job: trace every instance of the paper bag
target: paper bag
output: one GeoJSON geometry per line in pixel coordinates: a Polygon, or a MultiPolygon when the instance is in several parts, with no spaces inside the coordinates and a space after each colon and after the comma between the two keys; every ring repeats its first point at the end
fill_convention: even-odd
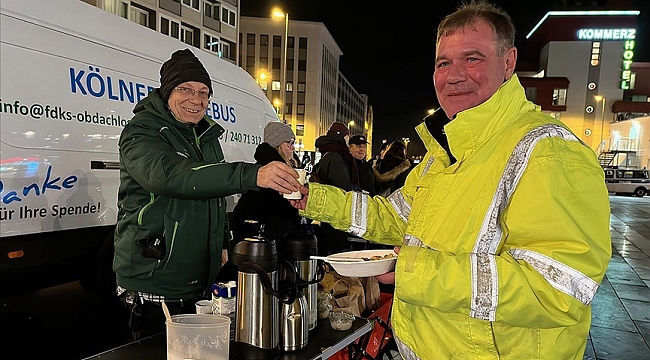
{"type": "Polygon", "coordinates": [[[379,284],[375,277],[360,278],[343,276],[330,269],[329,269],[324,276],[320,283],[324,290],[331,293],[335,302],[333,305],[336,309],[352,313],[357,316],[361,316],[366,310],[373,311],[380,307],[381,303],[379,284]]]}

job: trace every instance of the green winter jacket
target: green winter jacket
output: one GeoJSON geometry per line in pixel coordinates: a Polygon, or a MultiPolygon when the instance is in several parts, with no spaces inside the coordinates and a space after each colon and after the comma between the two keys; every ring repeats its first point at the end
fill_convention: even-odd
{"type": "Polygon", "coordinates": [[[610,208],[603,172],[594,153],[560,122],[540,112],[539,108],[527,100],[517,77],[513,76],[486,102],[460,113],[444,127],[451,151],[457,161],[451,165],[449,156],[421,123],[417,129],[427,149],[424,159],[409,174],[403,187],[386,198],[349,192],[319,184],[311,184],[305,215],[369,240],[402,247],[394,270],[396,274],[392,324],[401,355],[406,359],[506,359],[519,360],[582,359],[590,327],[591,302],[604,275],[611,255],[609,226],[610,208]]]}
{"type": "Polygon", "coordinates": [[[165,102],[160,96],[159,89],[155,89],[134,108],[135,115],[122,131],[119,142],[120,166],[120,184],[118,198],[118,221],[115,233],[115,250],[114,269],[117,275],[117,284],[125,289],[165,296],[170,299],[197,298],[213,282],[220,269],[222,244],[229,239],[225,197],[250,190],[260,190],[256,185],[258,165],[238,162],[230,163],[225,162],[219,139],[224,129],[206,116],[201,127],[206,130],[200,134],[198,125],[177,121],[167,107],[165,102]],[[166,250],[163,259],[141,256],[143,246],[138,241],[142,237],[164,236],[166,250]]]}

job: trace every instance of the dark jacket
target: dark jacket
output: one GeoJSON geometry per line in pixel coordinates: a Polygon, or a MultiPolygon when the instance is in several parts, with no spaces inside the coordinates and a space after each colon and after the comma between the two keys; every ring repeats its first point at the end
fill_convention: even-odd
{"type": "Polygon", "coordinates": [[[413,166],[409,159],[405,159],[395,158],[387,154],[376,166],[373,167],[376,180],[375,186],[377,191],[377,195],[388,197],[393,192],[403,186],[408,175],[408,174],[413,166]]]}
{"type": "Polygon", "coordinates": [[[325,136],[321,136],[316,140],[315,145],[322,154],[319,162],[318,171],[319,182],[328,185],[332,185],[347,191],[355,190],[356,191],[361,191],[359,184],[359,177],[355,159],[352,157],[343,137],[333,136],[334,137],[325,136]]]}
{"type": "MultiPolygon", "coordinates": [[[[261,224],[265,225],[265,233],[269,239],[280,240],[282,236],[288,232],[299,230],[300,226],[300,217],[297,209],[292,206],[278,191],[270,189],[262,189],[259,191],[250,191],[243,194],[239,200],[233,211],[231,224],[233,225],[233,234],[236,240],[241,240],[244,236],[251,235],[244,233],[244,220],[256,220],[261,224]]],[[[277,149],[264,142],[259,145],[255,152],[256,163],[260,165],[265,165],[273,161],[285,162],[284,161],[277,149]]]]}
{"type": "MultiPolygon", "coordinates": [[[[318,166],[318,178],[320,183],[335,186],[346,191],[363,191],[359,185],[359,176],[356,161],[352,156],[342,136],[329,136],[325,135],[317,138],[315,145],[322,154],[318,166]]],[[[330,224],[322,222],[318,234],[318,249],[319,255],[327,255],[351,249],[348,240],[349,234],[345,232],[333,228],[330,224]]]]}
{"type": "Polygon", "coordinates": [[[372,165],[367,161],[363,160],[355,159],[357,166],[359,174],[359,178],[360,186],[362,190],[367,191],[369,195],[374,196],[376,193],[375,185],[376,181],[376,177],[372,165]]]}
{"type": "Polygon", "coordinates": [[[203,294],[220,270],[222,245],[229,233],[226,217],[225,196],[250,190],[258,190],[256,183],[258,165],[243,163],[225,163],[219,139],[224,129],[206,116],[196,125],[175,120],[156,88],[134,108],[135,115],[122,131],[119,142],[120,166],[120,185],[118,195],[118,221],[115,233],[115,252],[114,269],[117,275],[117,284],[129,290],[162,295],[171,299],[193,298],[203,294]],[[154,258],[141,255],[143,248],[138,239],[164,236],[165,250],[163,258],[154,258]]]}

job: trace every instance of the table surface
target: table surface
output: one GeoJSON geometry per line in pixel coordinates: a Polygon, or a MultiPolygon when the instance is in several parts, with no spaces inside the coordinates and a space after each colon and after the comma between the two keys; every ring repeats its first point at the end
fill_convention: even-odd
{"type": "MultiPolygon", "coordinates": [[[[305,348],[295,351],[282,353],[278,360],[284,360],[327,359],[372,329],[373,321],[357,317],[348,331],[337,331],[332,329],[328,319],[319,320],[317,327],[309,332],[309,342],[305,348]]],[[[114,348],[87,358],[84,360],[155,360],[166,359],[166,338],[164,332],[114,348]]],[[[230,358],[236,360],[231,351],[230,358]]]]}

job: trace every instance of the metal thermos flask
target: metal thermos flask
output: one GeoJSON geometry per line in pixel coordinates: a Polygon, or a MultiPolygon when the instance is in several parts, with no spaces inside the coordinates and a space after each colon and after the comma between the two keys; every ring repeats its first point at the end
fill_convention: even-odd
{"type": "Polygon", "coordinates": [[[309,337],[309,331],[307,318],[309,317],[309,311],[307,301],[303,292],[299,291],[298,295],[292,303],[288,304],[282,303],[280,313],[280,323],[281,345],[283,351],[292,351],[301,349],[308,345],[309,337]]]}
{"type": "Polygon", "coordinates": [[[253,237],[249,237],[240,241],[233,247],[232,256],[233,263],[238,267],[236,308],[235,317],[235,340],[231,352],[235,353],[237,359],[269,360],[279,356],[280,351],[279,342],[280,327],[279,310],[279,300],[272,294],[278,283],[278,257],[275,242],[265,238],[263,234],[263,226],[261,226],[260,235],[253,237]]]}
{"type": "Polygon", "coordinates": [[[304,317],[307,322],[309,331],[313,329],[317,326],[318,317],[317,314],[317,301],[318,281],[321,280],[317,278],[318,270],[318,260],[309,259],[311,255],[318,255],[317,251],[318,247],[317,238],[312,232],[304,230],[298,230],[284,235],[280,242],[280,254],[294,266],[296,273],[296,281],[298,289],[304,293],[308,309],[308,316],[304,317]]]}

